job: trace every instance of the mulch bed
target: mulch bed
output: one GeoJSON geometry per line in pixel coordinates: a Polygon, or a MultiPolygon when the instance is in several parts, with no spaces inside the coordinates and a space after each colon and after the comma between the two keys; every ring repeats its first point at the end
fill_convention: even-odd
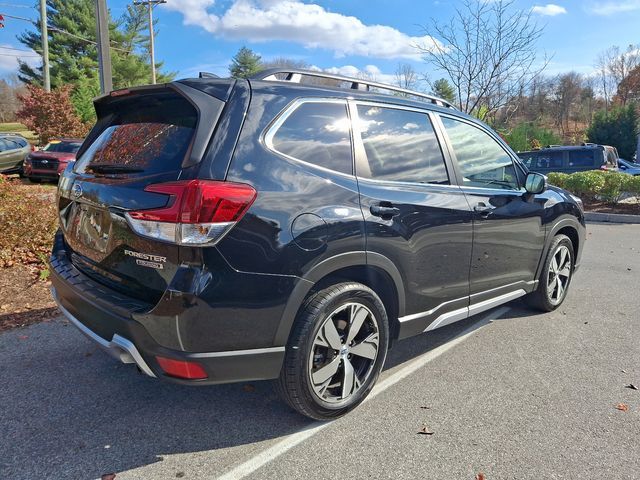
{"type": "Polygon", "coordinates": [[[620,214],[625,214],[640,215],[640,203],[619,203],[614,206],[601,202],[585,202],[585,210],[589,212],[601,213],[620,214]]]}
{"type": "Polygon", "coordinates": [[[13,267],[0,269],[0,332],[11,329],[49,320],[60,315],[50,294],[50,282],[39,280],[36,272],[32,272],[23,265],[17,265],[13,267]]]}

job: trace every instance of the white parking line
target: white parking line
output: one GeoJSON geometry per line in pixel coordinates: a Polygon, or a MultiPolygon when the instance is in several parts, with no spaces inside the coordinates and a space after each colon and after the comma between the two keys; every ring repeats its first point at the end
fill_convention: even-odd
{"type": "MultiPolygon", "coordinates": [[[[506,306],[492,311],[448,342],[418,357],[399,370],[388,377],[375,386],[365,401],[372,399],[436,358],[469,338],[474,332],[507,313],[511,308],[506,306]]],[[[315,422],[302,429],[285,437],[274,445],[268,448],[245,462],[235,467],[218,478],[218,480],[238,480],[246,477],[265,465],[316,434],[335,422],[315,422]]]]}

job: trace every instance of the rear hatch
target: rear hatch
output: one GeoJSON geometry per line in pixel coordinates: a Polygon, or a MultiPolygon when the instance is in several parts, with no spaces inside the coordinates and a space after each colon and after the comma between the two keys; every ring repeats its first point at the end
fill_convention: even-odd
{"type": "Polygon", "coordinates": [[[226,97],[221,99],[175,81],[171,84],[120,91],[97,99],[95,103],[98,121],[79,150],[74,168],[66,170],[59,184],[59,217],[67,251],[75,267],[94,279],[125,294],[150,303],[158,301],[180,264],[180,245],[150,233],[142,235],[131,227],[130,213],[171,207],[175,199],[172,195],[148,187],[194,178],[225,104],[226,97]]]}

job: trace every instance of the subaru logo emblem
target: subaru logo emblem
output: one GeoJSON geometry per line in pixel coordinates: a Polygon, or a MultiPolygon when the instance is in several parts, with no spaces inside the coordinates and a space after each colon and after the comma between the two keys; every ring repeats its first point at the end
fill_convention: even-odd
{"type": "Polygon", "coordinates": [[[75,183],[72,188],[72,194],[75,199],[79,198],[82,196],[83,192],[81,185],[77,183],[75,183]]]}
{"type": "Polygon", "coordinates": [[[44,159],[42,161],[43,164],[47,164],[48,162],[48,160],[44,159]]]}

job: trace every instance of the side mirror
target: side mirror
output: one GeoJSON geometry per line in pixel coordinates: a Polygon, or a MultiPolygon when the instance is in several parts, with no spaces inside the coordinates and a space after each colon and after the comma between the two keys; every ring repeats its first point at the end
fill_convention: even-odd
{"type": "Polygon", "coordinates": [[[526,175],[525,188],[527,193],[534,194],[540,194],[544,192],[547,188],[547,178],[543,175],[539,173],[531,172],[526,175]]]}

